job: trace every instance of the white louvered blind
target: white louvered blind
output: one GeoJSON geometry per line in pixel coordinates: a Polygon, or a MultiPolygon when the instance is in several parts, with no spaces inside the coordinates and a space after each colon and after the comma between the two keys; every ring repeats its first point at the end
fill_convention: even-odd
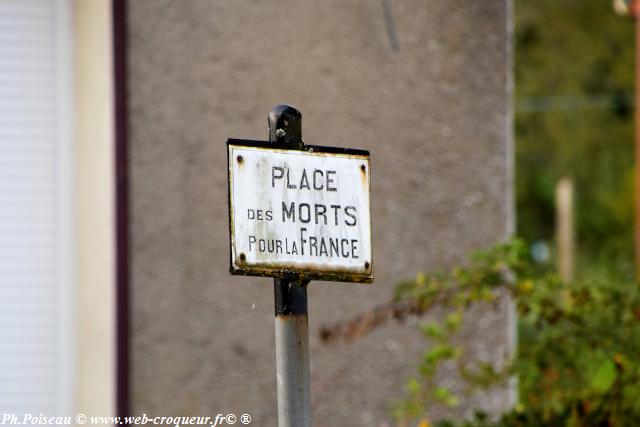
{"type": "Polygon", "coordinates": [[[0,0],[0,413],[60,415],[69,413],[71,401],[72,344],[71,301],[72,294],[71,253],[71,124],[71,38],[70,5],[68,0],[0,0]]]}

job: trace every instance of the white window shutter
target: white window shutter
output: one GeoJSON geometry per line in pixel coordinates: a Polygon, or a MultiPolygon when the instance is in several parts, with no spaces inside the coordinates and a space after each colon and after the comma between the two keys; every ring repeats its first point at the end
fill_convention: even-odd
{"type": "Polygon", "coordinates": [[[71,403],[73,355],[72,322],[72,171],[71,153],[72,149],[72,75],[70,0],[0,0],[0,413],[61,415],[70,413],[71,403]]]}

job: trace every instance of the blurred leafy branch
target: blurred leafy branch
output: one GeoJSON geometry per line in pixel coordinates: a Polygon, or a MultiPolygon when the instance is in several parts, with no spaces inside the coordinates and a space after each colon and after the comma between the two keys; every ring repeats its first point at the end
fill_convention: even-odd
{"type": "Polygon", "coordinates": [[[477,393],[505,384],[513,378],[517,378],[519,389],[519,403],[512,411],[493,421],[479,411],[475,419],[461,422],[443,421],[436,424],[443,427],[524,426],[640,426],[640,288],[632,281],[625,283],[613,281],[604,273],[593,272],[571,283],[561,283],[555,273],[534,268],[523,240],[515,239],[474,254],[468,265],[454,268],[448,273],[418,274],[415,279],[397,284],[394,300],[346,323],[322,330],[321,335],[326,341],[351,340],[364,335],[390,318],[402,319],[406,316],[428,314],[436,307],[439,313],[419,325],[429,344],[419,362],[416,375],[408,381],[405,398],[396,404],[394,413],[400,425],[407,425],[414,420],[428,416],[435,406],[457,406],[461,397],[443,384],[438,374],[446,363],[453,366],[466,385],[465,394],[477,393]],[[465,353],[465,346],[456,342],[456,335],[464,325],[465,315],[473,306],[497,303],[508,295],[516,305],[519,322],[519,342],[516,352],[498,365],[476,360],[465,353]]]}

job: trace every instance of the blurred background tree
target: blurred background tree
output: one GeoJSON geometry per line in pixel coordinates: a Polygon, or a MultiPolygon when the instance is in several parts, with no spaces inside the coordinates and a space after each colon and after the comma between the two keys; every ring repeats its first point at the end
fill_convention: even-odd
{"type": "Polygon", "coordinates": [[[515,76],[516,98],[515,102],[517,234],[529,242],[541,241],[554,242],[554,186],[561,176],[570,176],[575,184],[576,202],[577,268],[594,263],[633,272],[633,151],[634,21],[614,14],[611,2],[606,0],[575,1],[571,0],[516,0],[515,76]]]}

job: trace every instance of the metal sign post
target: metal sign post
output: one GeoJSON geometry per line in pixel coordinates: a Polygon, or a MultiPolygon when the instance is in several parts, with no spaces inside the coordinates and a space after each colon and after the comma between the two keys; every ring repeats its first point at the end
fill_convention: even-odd
{"type": "MultiPolygon", "coordinates": [[[[274,283],[276,360],[278,416],[279,427],[310,427],[310,365],[308,335],[307,281],[281,279],[275,278],[274,283]]],[[[294,149],[303,149],[301,133],[301,113],[290,106],[281,105],[274,108],[268,116],[269,128],[269,142],[280,142],[294,149]]]]}
{"type": "Polygon", "coordinates": [[[230,270],[232,274],[274,277],[275,320],[278,414],[280,427],[310,427],[310,365],[308,340],[307,286],[310,280],[320,280],[371,283],[373,279],[370,208],[370,170],[369,153],[363,150],[309,145],[303,143],[301,135],[301,113],[289,105],[278,105],[269,114],[269,142],[228,139],[230,244],[230,270]]]}

